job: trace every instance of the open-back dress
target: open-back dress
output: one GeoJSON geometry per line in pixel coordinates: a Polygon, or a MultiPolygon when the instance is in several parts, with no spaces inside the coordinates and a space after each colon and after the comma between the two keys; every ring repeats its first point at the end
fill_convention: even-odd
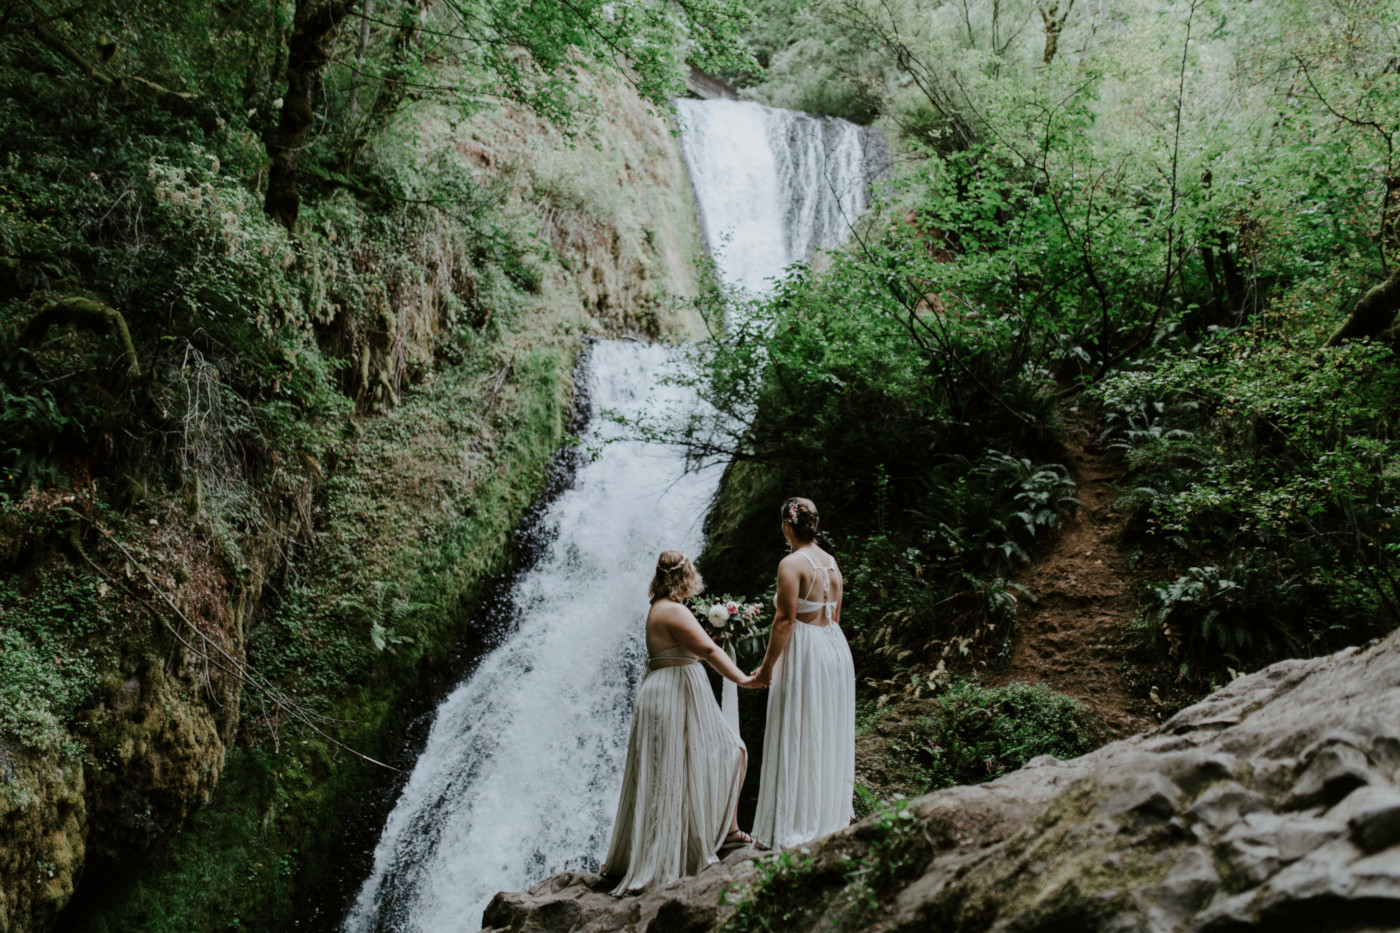
{"type": "Polygon", "coordinates": [[[678,645],[650,657],[635,703],[620,801],[610,846],[601,874],[621,878],[612,893],[619,895],[658,886],[696,872],[715,861],[735,814],[746,765],[746,749],[740,737],[725,723],[699,660],[678,645]]]}
{"type": "Polygon", "coordinates": [[[792,637],[774,665],[769,693],[759,792],[753,834],[758,841],[775,848],[797,845],[849,826],[853,813],[855,714],[855,676],[852,655],[842,629],[832,616],[838,602],[832,596],[831,574],[836,564],[819,567],[805,551],[798,551],[811,565],[815,575],[806,595],[797,600],[797,616],[817,614],[816,620],[794,622],[792,637]],[[821,600],[810,599],[820,580],[821,600]]]}

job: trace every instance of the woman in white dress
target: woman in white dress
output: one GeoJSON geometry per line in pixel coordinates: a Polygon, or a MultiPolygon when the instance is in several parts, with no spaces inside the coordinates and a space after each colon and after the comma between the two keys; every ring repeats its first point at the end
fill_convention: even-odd
{"type": "Polygon", "coordinates": [[[717,860],[719,850],[752,844],[753,838],[737,828],[737,805],[746,767],[746,747],[740,738],[724,721],[700,662],[705,661],[723,676],[745,687],[753,686],[753,678],[745,675],[703,629],[691,611],[679,601],[701,592],[702,581],[684,552],[669,550],[661,553],[650,589],[652,605],[645,625],[649,664],[635,702],[621,796],[611,842],[601,874],[620,880],[612,892],[617,895],[644,890],[693,874],[717,860]]]}
{"type": "Polygon", "coordinates": [[[753,833],[759,842],[776,848],[797,845],[849,826],[853,813],[855,713],[855,675],[851,651],[839,625],[844,581],[834,559],[816,544],[818,517],[815,505],[809,499],[793,498],[782,504],[782,530],[792,552],[779,563],[775,618],[764,661],[755,672],[756,686],[770,685],[759,794],[753,833]]]}

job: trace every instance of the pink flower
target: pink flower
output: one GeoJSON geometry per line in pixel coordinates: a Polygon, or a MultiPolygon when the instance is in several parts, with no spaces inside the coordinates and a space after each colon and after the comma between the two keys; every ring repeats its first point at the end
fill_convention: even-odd
{"type": "Polygon", "coordinates": [[[731,617],[739,614],[740,609],[738,604],[734,602],[731,602],[727,604],[726,608],[731,617]]]}

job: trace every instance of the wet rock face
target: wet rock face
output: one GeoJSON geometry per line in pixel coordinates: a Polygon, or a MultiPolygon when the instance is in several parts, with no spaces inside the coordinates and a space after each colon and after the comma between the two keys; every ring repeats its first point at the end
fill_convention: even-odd
{"type": "Polygon", "coordinates": [[[1284,662],[1237,681],[1154,730],[1065,763],[1044,756],[994,783],[936,792],[911,803],[908,817],[874,816],[811,847],[784,866],[740,853],[699,875],[638,897],[612,898],[595,876],[572,874],[552,878],[526,893],[498,895],[484,918],[489,931],[701,931],[728,923],[733,929],[927,931],[1063,931],[1232,933],[1250,930],[1388,930],[1400,927],[1400,638],[1399,633],[1365,652],[1352,649],[1322,660],[1284,662]]]}

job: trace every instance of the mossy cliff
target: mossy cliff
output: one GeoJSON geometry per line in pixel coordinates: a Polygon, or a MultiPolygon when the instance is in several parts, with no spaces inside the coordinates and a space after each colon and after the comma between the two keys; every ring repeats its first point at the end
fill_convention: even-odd
{"type": "MultiPolygon", "coordinates": [[[[217,282],[263,338],[254,364],[220,327],[194,316],[155,327],[124,305],[143,374],[138,384],[109,381],[141,442],[104,454],[66,455],[59,470],[0,502],[0,653],[6,661],[0,751],[0,930],[277,930],[312,914],[345,883],[340,845],[370,789],[387,784],[386,770],[359,758],[395,759],[412,715],[432,699],[435,684],[492,635],[472,621],[484,587],[514,559],[511,531],[547,485],[572,423],[574,365],[588,335],[680,335],[692,327],[672,299],[693,291],[691,270],[700,250],[687,181],[668,122],[627,89],[583,76],[581,90],[597,106],[593,124],[573,140],[532,115],[498,106],[465,118],[425,103],[404,109],[364,157],[413,165],[431,152],[440,173],[480,196],[467,223],[455,211],[392,206],[343,189],[304,205],[295,237],[266,220],[210,152],[151,162],[123,184],[148,218],[141,234],[159,245],[144,260],[217,282]],[[178,270],[182,248],[204,255],[206,266],[178,270]]],[[[107,349],[107,335],[59,328],[29,351],[54,373],[107,349]]],[[[48,301],[42,283],[15,280],[4,317],[20,326],[48,301]]]]}

